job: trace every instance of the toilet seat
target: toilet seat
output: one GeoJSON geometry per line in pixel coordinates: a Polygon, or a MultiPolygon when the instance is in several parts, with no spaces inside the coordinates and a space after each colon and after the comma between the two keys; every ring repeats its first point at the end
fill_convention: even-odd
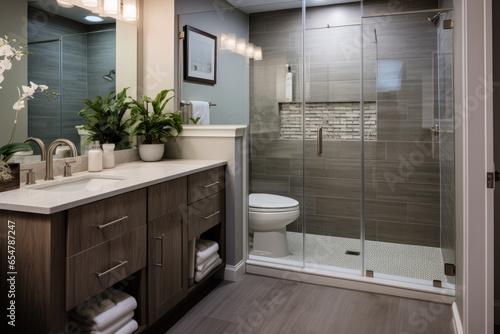
{"type": "Polygon", "coordinates": [[[274,212],[278,212],[294,210],[298,209],[299,202],[291,198],[286,197],[277,195],[257,193],[249,194],[249,206],[250,210],[258,212],[264,212],[269,211],[274,212]]]}

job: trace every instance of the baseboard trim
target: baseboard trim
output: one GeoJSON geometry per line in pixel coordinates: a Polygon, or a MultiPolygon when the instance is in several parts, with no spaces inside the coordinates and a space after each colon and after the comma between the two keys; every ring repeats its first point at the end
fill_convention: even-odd
{"type": "Polygon", "coordinates": [[[247,260],[246,269],[247,273],[302,282],[327,286],[345,289],[355,290],[422,300],[451,305],[455,300],[454,291],[448,289],[428,287],[420,287],[414,284],[409,284],[378,279],[362,277],[356,277],[352,275],[334,275],[327,273],[318,273],[317,270],[310,270],[282,265],[270,264],[266,264],[251,260],[247,260]]]}
{"type": "Polygon", "coordinates": [[[245,273],[245,261],[241,260],[236,266],[230,265],[226,265],[224,277],[224,280],[231,281],[236,281],[240,279],[245,273]]]}
{"type": "Polygon", "coordinates": [[[463,329],[461,321],[460,316],[456,302],[453,302],[452,306],[453,322],[456,334],[464,334],[463,329]]]}

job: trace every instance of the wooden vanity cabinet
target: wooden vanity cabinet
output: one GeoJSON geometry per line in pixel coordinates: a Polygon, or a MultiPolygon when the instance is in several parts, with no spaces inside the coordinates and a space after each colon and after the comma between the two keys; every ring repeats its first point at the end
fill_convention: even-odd
{"type": "MultiPolygon", "coordinates": [[[[15,222],[16,272],[15,279],[16,327],[8,327],[6,320],[1,322],[0,333],[75,333],[75,327],[68,315],[69,310],[119,281],[137,300],[138,305],[134,317],[140,326],[136,333],[149,332],[154,333],[171,314],[178,314],[184,303],[200,291],[188,286],[189,265],[188,256],[188,244],[192,245],[196,237],[206,236],[220,243],[220,253],[224,263],[216,270],[219,274],[223,272],[225,261],[225,240],[224,167],[217,167],[204,172],[196,173],[49,215],[0,210],[0,238],[1,290],[0,307],[6,310],[11,302],[6,298],[8,287],[8,242],[8,221],[15,222]]],[[[204,288],[201,283],[198,288],[204,288]]]]}
{"type": "Polygon", "coordinates": [[[148,318],[150,325],[160,318],[171,309],[187,295],[188,284],[187,277],[188,271],[187,260],[187,227],[186,214],[187,192],[187,177],[165,182],[148,188],[148,299],[148,318]]]}

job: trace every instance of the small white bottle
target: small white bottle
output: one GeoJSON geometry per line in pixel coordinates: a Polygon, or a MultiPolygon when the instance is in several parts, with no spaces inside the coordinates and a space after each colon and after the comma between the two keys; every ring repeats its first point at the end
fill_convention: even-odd
{"type": "Polygon", "coordinates": [[[91,148],[88,152],[88,171],[91,172],[98,172],[102,171],[103,167],[103,153],[101,149],[98,141],[96,141],[91,143],[91,148]]]}
{"type": "Polygon", "coordinates": [[[115,159],[114,152],[115,144],[113,143],[102,144],[103,152],[103,168],[105,169],[114,168],[115,166],[115,159]]]}
{"type": "Polygon", "coordinates": [[[293,98],[293,75],[291,71],[291,66],[290,66],[287,64],[286,64],[288,71],[285,78],[285,102],[292,102],[293,98]]]}

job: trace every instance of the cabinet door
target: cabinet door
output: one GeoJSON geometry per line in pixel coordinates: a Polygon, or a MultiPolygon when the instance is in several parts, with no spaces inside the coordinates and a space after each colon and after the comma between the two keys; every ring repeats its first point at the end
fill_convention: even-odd
{"type": "Polygon", "coordinates": [[[159,218],[148,224],[148,246],[149,250],[148,265],[149,324],[151,324],[167,312],[187,295],[188,279],[187,252],[187,225],[185,221],[185,209],[175,211],[159,218]]]}

